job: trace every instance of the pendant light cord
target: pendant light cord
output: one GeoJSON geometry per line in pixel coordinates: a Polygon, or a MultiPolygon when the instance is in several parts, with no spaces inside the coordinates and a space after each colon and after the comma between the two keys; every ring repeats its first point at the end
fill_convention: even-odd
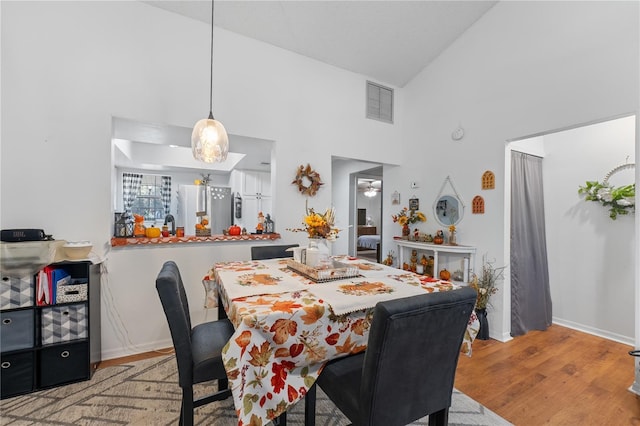
{"type": "Polygon", "coordinates": [[[210,57],[210,110],[209,119],[213,119],[212,107],[213,85],[213,49],[214,29],[213,31],[214,23],[214,0],[212,0],[211,5],[211,34],[210,57]]]}

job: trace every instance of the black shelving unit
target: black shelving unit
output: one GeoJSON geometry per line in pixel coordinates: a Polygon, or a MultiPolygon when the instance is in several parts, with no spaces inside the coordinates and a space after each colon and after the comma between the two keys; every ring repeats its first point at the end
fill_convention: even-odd
{"type": "Polygon", "coordinates": [[[2,276],[0,280],[3,295],[0,316],[0,391],[2,399],[39,390],[90,379],[101,361],[100,280],[100,265],[87,261],[66,261],[50,265],[51,267],[64,270],[79,288],[86,283],[86,298],[79,296],[80,300],[43,306],[36,306],[36,277],[20,278],[2,276]]]}

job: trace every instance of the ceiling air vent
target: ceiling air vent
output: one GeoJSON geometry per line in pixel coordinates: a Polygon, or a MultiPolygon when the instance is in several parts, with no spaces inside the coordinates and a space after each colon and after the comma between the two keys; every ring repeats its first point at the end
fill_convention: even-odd
{"type": "Polygon", "coordinates": [[[367,82],[367,98],[366,102],[367,108],[366,117],[369,118],[393,124],[393,89],[368,81],[367,82]]]}

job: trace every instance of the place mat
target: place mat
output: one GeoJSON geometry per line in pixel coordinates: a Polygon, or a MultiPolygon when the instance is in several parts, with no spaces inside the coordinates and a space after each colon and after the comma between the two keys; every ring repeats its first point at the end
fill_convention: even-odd
{"type": "Polygon", "coordinates": [[[329,304],[330,308],[335,315],[341,315],[374,307],[378,302],[423,294],[425,293],[425,289],[419,285],[409,285],[400,281],[383,277],[370,278],[351,279],[326,283],[319,285],[307,287],[308,291],[329,304]]]}
{"type": "Polygon", "coordinates": [[[300,280],[276,268],[265,267],[261,262],[253,262],[249,265],[236,265],[233,267],[227,264],[217,264],[215,270],[215,274],[218,283],[223,283],[225,291],[229,300],[233,300],[237,298],[269,294],[276,294],[303,290],[307,287],[300,280]]]}

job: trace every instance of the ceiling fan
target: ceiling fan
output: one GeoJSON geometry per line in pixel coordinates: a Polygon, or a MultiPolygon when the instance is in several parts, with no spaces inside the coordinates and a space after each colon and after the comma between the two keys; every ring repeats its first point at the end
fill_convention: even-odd
{"type": "Polygon", "coordinates": [[[364,195],[369,198],[376,197],[377,193],[381,191],[381,186],[382,182],[381,180],[367,179],[358,179],[358,186],[359,190],[363,191],[364,195]]]}

